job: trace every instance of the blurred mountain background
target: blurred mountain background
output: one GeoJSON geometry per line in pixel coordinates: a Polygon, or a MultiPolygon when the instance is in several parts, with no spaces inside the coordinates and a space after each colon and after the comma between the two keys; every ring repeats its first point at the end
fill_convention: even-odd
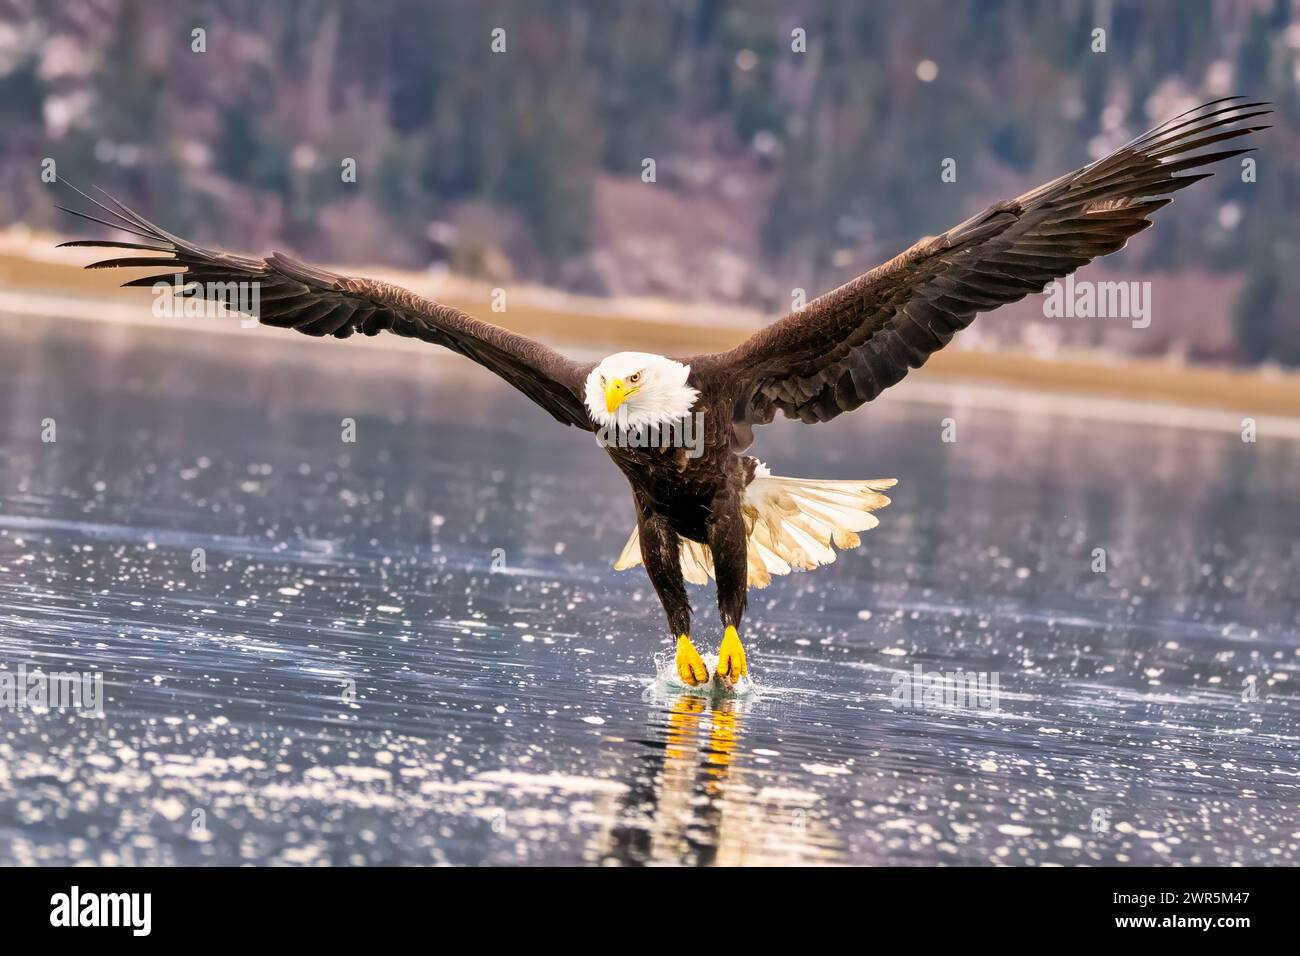
{"type": "Polygon", "coordinates": [[[1276,127],[1258,138],[1257,181],[1245,182],[1234,164],[1187,192],[1123,253],[1091,268],[1088,278],[1156,279],[1155,322],[1141,331],[1122,321],[1045,320],[1036,300],[982,319],[965,336],[1046,350],[1071,345],[1235,363],[1300,365],[1300,141],[1300,29],[1295,0],[1060,0],[914,0],[908,3],[757,0],[415,2],[62,0],[0,2],[0,224],[15,229],[80,231],[53,203],[69,196],[41,178],[42,161],[52,157],[64,179],[103,186],[169,229],[203,243],[249,252],[283,247],[319,262],[450,271],[499,283],[522,280],[605,297],[648,296],[788,312],[796,288],[811,298],[984,207],[1078,166],[1196,103],[1235,92],[1274,102],[1276,127]],[[943,161],[955,160],[956,182],[942,181],[943,161]],[[340,173],[354,159],[355,183],[340,173]]]}

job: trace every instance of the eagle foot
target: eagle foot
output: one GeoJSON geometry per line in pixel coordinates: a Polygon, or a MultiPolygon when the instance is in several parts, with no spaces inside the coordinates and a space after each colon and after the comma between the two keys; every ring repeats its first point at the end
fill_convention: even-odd
{"type": "Polygon", "coordinates": [[[686,634],[682,634],[678,637],[675,667],[679,677],[687,686],[696,686],[706,683],[709,679],[708,669],[686,634]]]}
{"type": "Polygon", "coordinates": [[[729,687],[733,687],[742,678],[747,677],[747,665],[745,653],[735,626],[727,626],[721,646],[716,669],[716,676],[729,687]]]}

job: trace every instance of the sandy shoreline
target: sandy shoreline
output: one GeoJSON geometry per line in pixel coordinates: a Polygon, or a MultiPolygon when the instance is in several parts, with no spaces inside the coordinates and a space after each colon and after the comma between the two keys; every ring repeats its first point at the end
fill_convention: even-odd
{"type": "MultiPolygon", "coordinates": [[[[914,373],[890,393],[901,400],[947,403],[958,400],[985,407],[1036,408],[1085,417],[1240,432],[1244,417],[1254,418],[1261,433],[1300,438],[1300,374],[1271,370],[1219,368],[1090,353],[1070,353],[1049,359],[1020,352],[992,352],[960,347],[960,337],[954,345],[934,355],[921,374],[914,373]]],[[[388,279],[497,323],[550,342],[573,353],[596,356],[621,348],[639,348],[679,355],[730,348],[772,318],[747,310],[646,300],[606,300],[524,285],[509,286],[505,313],[491,311],[492,288],[463,278],[350,267],[350,272],[388,279]]],[[[101,250],[52,249],[59,237],[30,237],[13,231],[0,235],[0,312],[19,316],[46,317],[152,327],[220,335],[246,333],[235,320],[157,317],[152,313],[153,295],[148,289],[118,289],[121,277],[111,272],[87,272],[79,266],[112,255],[101,250]]],[[[353,340],[362,348],[423,349],[424,344],[388,335],[353,340]]],[[[257,334],[296,337],[296,333],[265,328],[257,334]]]]}

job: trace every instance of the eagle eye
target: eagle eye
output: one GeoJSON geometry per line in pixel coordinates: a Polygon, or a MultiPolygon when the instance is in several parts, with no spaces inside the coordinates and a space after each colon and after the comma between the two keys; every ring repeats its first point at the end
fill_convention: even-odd
{"type": "Polygon", "coordinates": [[[630,384],[637,384],[640,380],[642,373],[639,371],[629,376],[628,380],[630,384]]]}

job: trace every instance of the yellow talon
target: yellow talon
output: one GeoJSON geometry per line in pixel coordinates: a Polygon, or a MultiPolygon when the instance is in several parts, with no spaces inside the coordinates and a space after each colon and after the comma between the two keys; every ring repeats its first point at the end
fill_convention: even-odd
{"type": "Polygon", "coordinates": [[[709,674],[706,666],[687,635],[683,634],[678,637],[676,659],[676,668],[679,678],[689,686],[696,686],[705,683],[709,680],[709,674]]]}
{"type": "Polygon", "coordinates": [[[716,675],[729,685],[733,685],[743,678],[747,676],[747,666],[745,653],[740,641],[737,630],[734,626],[727,626],[720,649],[716,675]]]}

